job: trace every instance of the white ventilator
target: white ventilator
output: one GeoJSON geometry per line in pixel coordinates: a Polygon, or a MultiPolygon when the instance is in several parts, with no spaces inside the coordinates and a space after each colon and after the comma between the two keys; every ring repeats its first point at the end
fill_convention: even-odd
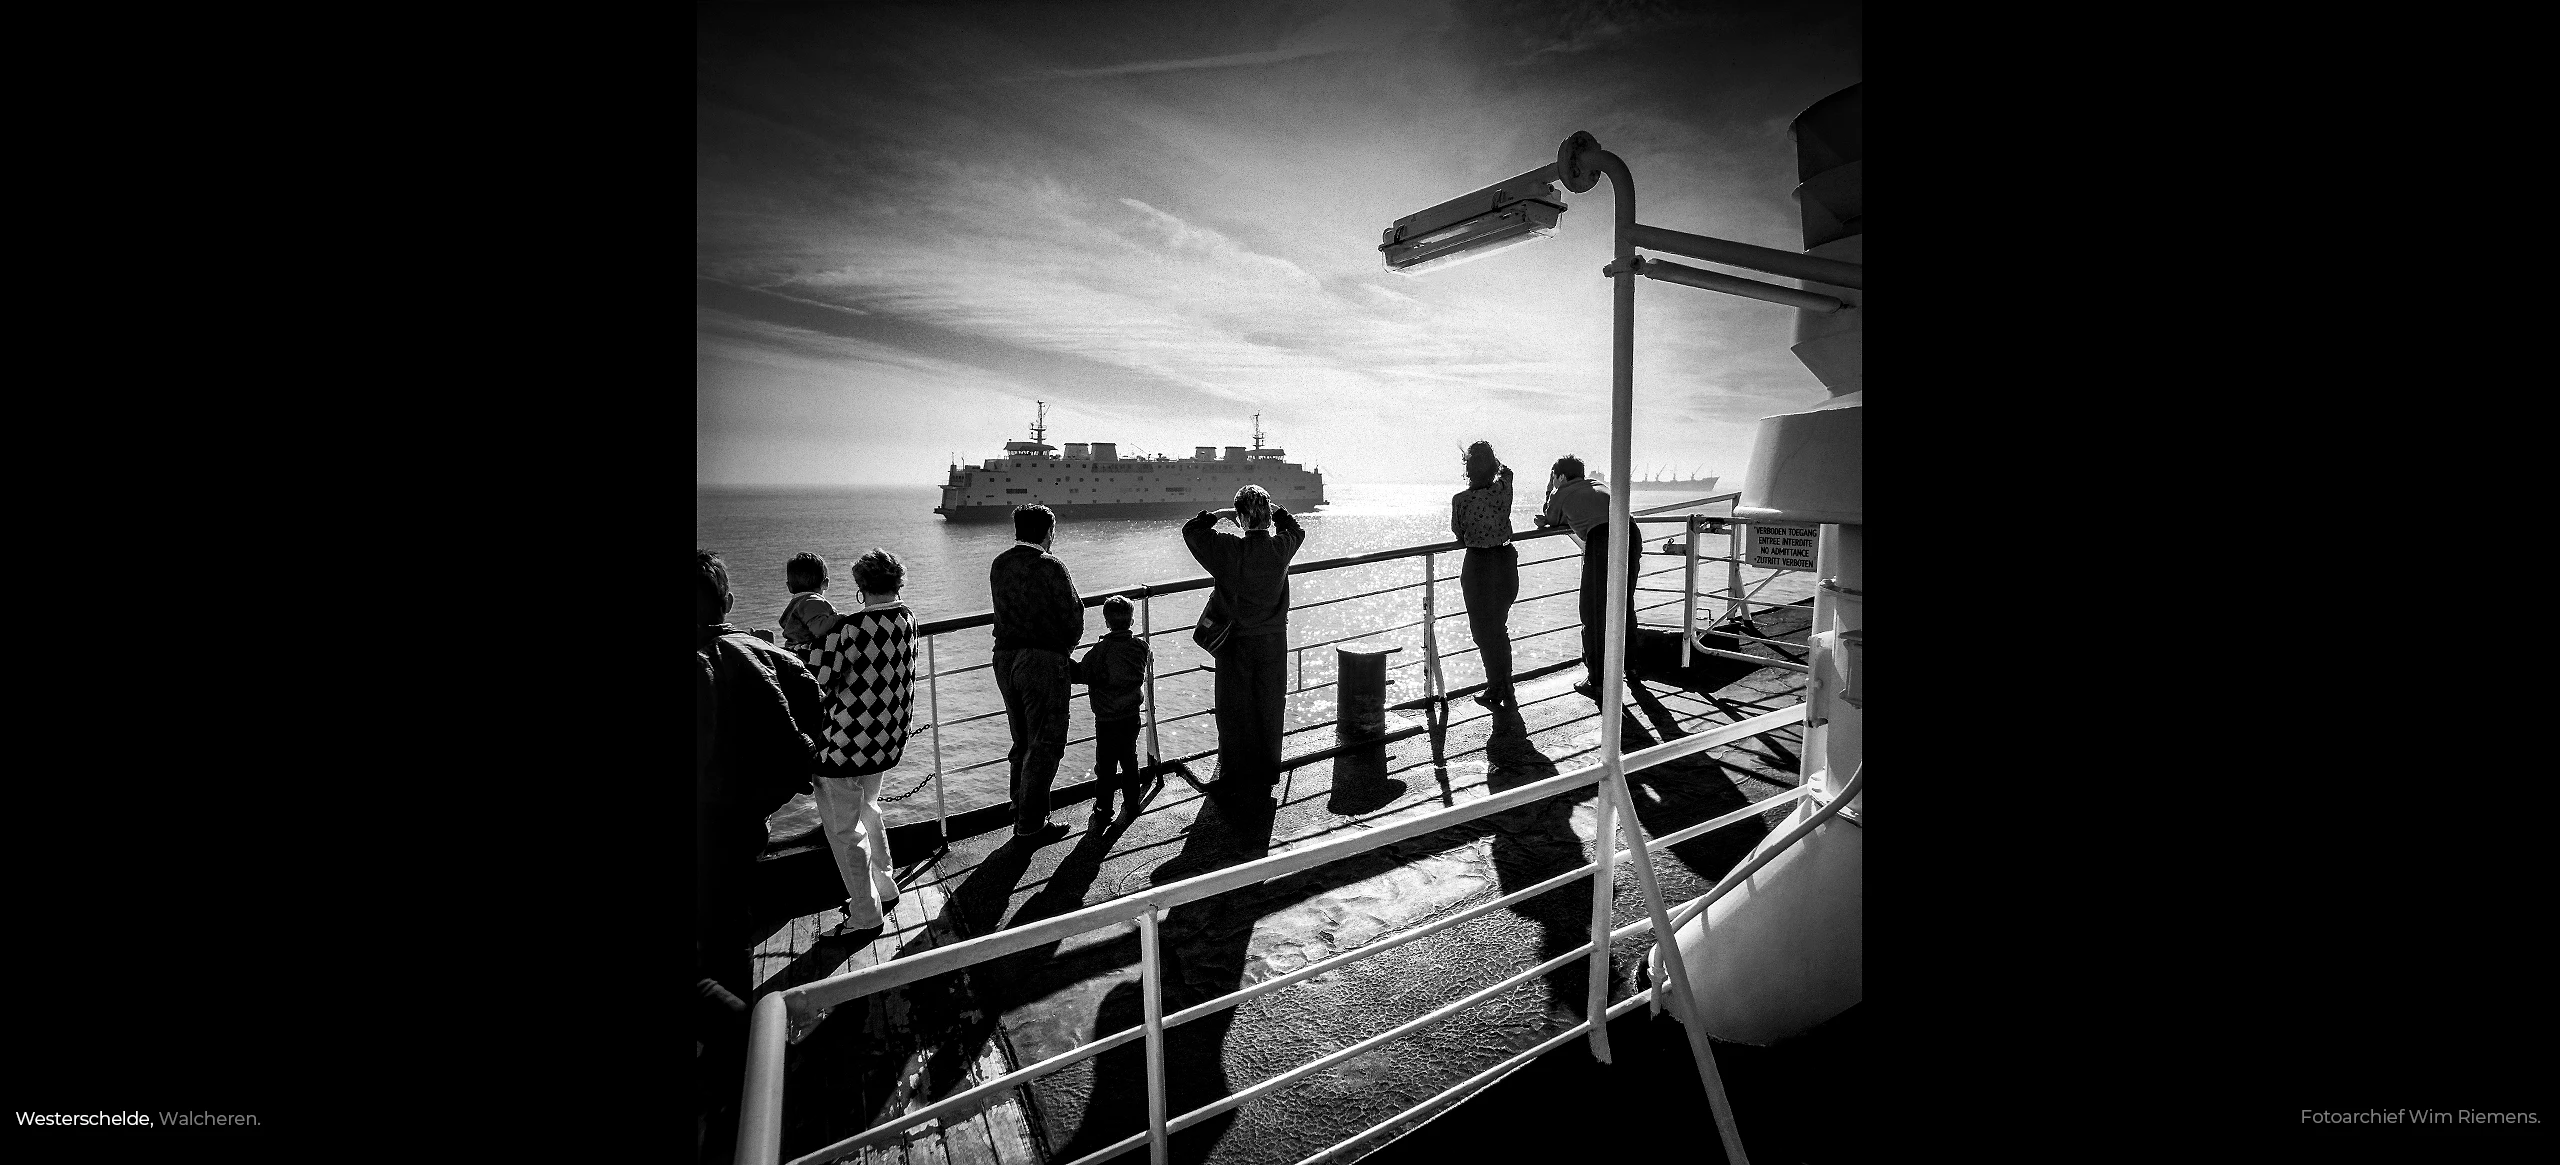
{"type": "MultiPolygon", "coordinates": [[[[1799,1035],[1862,999],[1863,864],[1861,708],[1863,703],[1862,458],[1863,437],[1862,290],[1801,282],[1852,306],[1829,314],[1798,309],[1796,354],[1830,390],[1830,399],[1809,410],[1761,419],[1735,518],[1819,525],[1818,589],[1810,638],[1803,779],[1810,792],[1725,880],[1733,883],[1704,905],[1694,900],[1673,914],[1676,939],[1707,1034],[1732,1042],[1763,1044],[1799,1035]]],[[[1862,261],[1861,94],[1855,86],[1814,105],[1795,121],[1807,255],[1862,261]]],[[[1662,963],[1657,949],[1648,955],[1658,983],[1662,963]]]]}

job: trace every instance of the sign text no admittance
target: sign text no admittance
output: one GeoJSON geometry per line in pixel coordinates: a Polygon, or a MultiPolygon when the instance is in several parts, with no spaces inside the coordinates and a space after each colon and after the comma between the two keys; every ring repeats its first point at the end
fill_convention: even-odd
{"type": "Polygon", "coordinates": [[[1750,565],[1790,570],[1811,571],[1816,569],[1816,551],[1818,543],[1818,527],[1809,525],[1785,525],[1753,523],[1747,525],[1744,552],[1746,560],[1750,565]]]}

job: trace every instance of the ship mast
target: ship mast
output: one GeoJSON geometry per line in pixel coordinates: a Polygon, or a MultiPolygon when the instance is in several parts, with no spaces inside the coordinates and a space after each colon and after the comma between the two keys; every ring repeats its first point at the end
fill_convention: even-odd
{"type": "Polygon", "coordinates": [[[1259,412],[1253,415],[1253,448],[1258,450],[1263,447],[1264,435],[1259,422],[1259,412]]]}
{"type": "Polygon", "coordinates": [[[1038,412],[1035,418],[1035,422],[1031,429],[1032,441],[1045,443],[1045,402],[1036,401],[1038,412]]]}

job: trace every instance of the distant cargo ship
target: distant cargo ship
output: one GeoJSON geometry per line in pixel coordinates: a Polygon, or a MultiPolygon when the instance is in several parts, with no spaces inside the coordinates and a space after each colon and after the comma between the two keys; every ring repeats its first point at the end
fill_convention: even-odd
{"type": "Polygon", "coordinates": [[[1712,490],[1719,480],[1719,476],[1710,475],[1702,477],[1695,476],[1680,478],[1649,477],[1635,481],[1633,488],[1637,490],[1669,490],[1674,489],[1704,491],[1712,490]]]}
{"type": "Polygon", "coordinates": [[[1045,442],[1045,402],[1039,402],[1030,440],[1007,441],[1003,456],[975,465],[952,463],[935,512],[955,522],[1008,520],[1015,507],[1027,504],[1047,505],[1062,520],[1181,517],[1232,506],[1236,490],[1247,483],[1262,485],[1279,507],[1300,514],[1325,504],[1322,473],[1283,460],[1284,449],[1263,447],[1264,434],[1254,414],[1253,446],[1197,446],[1190,458],[1120,453],[1117,443],[1063,443],[1063,449],[1045,442]]]}

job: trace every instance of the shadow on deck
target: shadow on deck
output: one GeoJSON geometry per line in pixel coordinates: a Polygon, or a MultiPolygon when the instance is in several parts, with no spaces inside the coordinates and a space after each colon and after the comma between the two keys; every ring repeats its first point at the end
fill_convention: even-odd
{"type": "MultiPolygon", "coordinates": [[[[757,953],[761,993],[1212,871],[1294,845],[1427,813],[1586,764],[1599,743],[1596,711],[1566,674],[1521,686],[1519,710],[1489,713],[1459,701],[1438,768],[1422,737],[1312,763],[1267,795],[1203,797],[1176,780],[1135,812],[1100,821],[1071,803],[1050,816],[1082,832],[1026,856],[1001,847],[1002,833],[964,839],[901,872],[905,889],[890,932],[857,950],[816,937],[839,917],[832,909],[784,921],[757,953]]],[[[990,1078],[1140,1023],[1137,934],[1124,923],[840,1007],[789,1051],[784,1157],[805,1153],[990,1078]]],[[[1586,789],[1171,910],[1162,924],[1167,1014],[1543,880],[1589,860],[1595,790],[1586,789]]],[[[1169,1112],[1177,1116],[1406,1021],[1587,941],[1592,886],[1585,878],[1471,922],[1167,1030],[1169,1112]]],[[[1589,963],[1580,959],[1454,1017],[1271,1091],[1173,1135],[1173,1158],[1184,1163],[1293,1162],[1361,1131],[1582,1019],[1589,963]]],[[[1067,1162],[1146,1128],[1144,1045],[1134,1042],[1037,1080],[963,1120],[910,1133],[864,1161],[1067,1162]]],[[[1654,837],[1792,787],[1796,729],[1637,773],[1637,814],[1654,837]]],[[[1763,668],[1709,696],[1674,690],[1624,730],[1629,748],[1797,702],[1801,676],[1763,668]]],[[[1673,903],[1704,892],[1765,834],[1783,810],[1670,848],[1655,867],[1673,903]]],[[[1609,999],[1629,997],[1649,934],[1612,947],[1609,999]]],[[[1622,924],[1645,914],[1629,864],[1616,873],[1615,919],[1622,924]]],[[[1662,1019],[1690,1090],[1697,1087],[1675,1024],[1662,1019]]],[[[1588,1053],[1566,1047],[1510,1077],[1542,1070],[1588,1053]]],[[[1395,1145],[1464,1124],[1443,1119],[1395,1145]]]]}

